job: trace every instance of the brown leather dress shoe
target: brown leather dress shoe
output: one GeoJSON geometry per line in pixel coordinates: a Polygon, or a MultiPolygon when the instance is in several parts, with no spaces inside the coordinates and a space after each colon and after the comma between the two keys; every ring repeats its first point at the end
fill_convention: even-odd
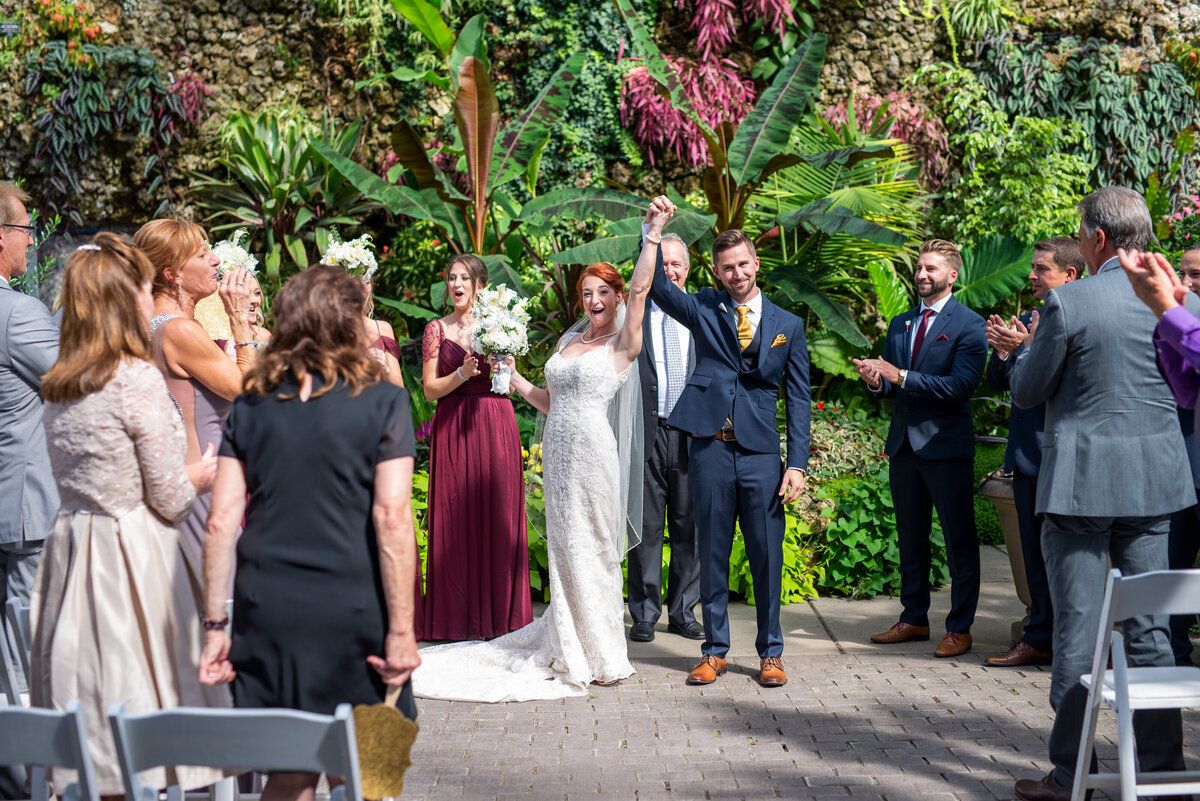
{"type": "Polygon", "coordinates": [[[934,656],[943,658],[959,656],[965,653],[971,649],[972,641],[972,637],[969,633],[963,634],[952,632],[948,632],[934,652],[934,656]]]}
{"type": "Polygon", "coordinates": [[[1024,801],[1069,801],[1071,794],[1070,790],[1059,785],[1052,771],[1040,780],[1025,779],[1017,781],[1015,785],[1015,791],[1018,798],[1024,801]]]}
{"type": "Polygon", "coordinates": [[[778,657],[766,657],[761,660],[761,665],[759,679],[760,685],[764,687],[779,687],[787,684],[787,677],[783,667],[782,660],[778,657]]]}
{"type": "Polygon", "coordinates": [[[902,622],[898,622],[884,633],[872,635],[869,640],[876,643],[893,644],[913,640],[928,640],[930,636],[930,630],[928,626],[915,626],[902,622]]]}
{"type": "Polygon", "coordinates": [[[1024,641],[1019,641],[1009,652],[999,655],[990,656],[985,659],[985,663],[992,666],[1009,667],[1033,665],[1049,665],[1052,660],[1052,653],[1044,652],[1034,648],[1024,641]]]}
{"type": "Polygon", "coordinates": [[[717,677],[723,675],[726,671],[726,660],[709,654],[705,654],[694,669],[689,674],[686,683],[690,685],[705,685],[713,683],[717,677]]]}

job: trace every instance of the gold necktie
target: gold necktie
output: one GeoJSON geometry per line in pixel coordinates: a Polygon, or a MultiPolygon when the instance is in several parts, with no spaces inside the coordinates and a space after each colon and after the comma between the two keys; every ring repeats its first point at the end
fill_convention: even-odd
{"type": "Polygon", "coordinates": [[[749,306],[744,304],[736,307],[735,310],[738,316],[737,325],[737,335],[740,348],[743,352],[749,346],[753,338],[753,332],[748,317],[751,310],[749,306]]]}

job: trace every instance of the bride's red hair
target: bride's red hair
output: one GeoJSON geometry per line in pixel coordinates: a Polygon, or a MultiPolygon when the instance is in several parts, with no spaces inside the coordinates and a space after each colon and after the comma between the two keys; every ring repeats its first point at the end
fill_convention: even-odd
{"type": "MultiPolygon", "coordinates": [[[[602,262],[589,265],[581,273],[576,286],[577,299],[582,297],[582,286],[585,279],[591,276],[597,277],[612,288],[615,292],[624,295],[625,291],[625,280],[611,263],[602,262]]],[[[576,305],[582,308],[582,303],[580,299],[576,305]]]]}

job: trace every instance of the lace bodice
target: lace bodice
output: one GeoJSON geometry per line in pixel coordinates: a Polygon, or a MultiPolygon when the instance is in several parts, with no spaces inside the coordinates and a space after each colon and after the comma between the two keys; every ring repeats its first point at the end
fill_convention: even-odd
{"type": "Polygon", "coordinates": [[[547,426],[556,415],[556,406],[559,407],[559,418],[564,411],[573,417],[580,414],[597,414],[606,420],[608,405],[629,374],[629,368],[618,374],[611,362],[611,347],[588,350],[570,359],[562,357],[562,348],[547,361],[544,369],[547,387],[551,397],[551,407],[547,418],[547,426]]]}
{"type": "Polygon", "coordinates": [[[120,365],[107,385],[97,392],[69,401],[45,405],[44,421],[48,451],[64,510],[101,512],[117,518],[142,503],[169,522],[176,523],[188,516],[195,494],[184,467],[186,444],[182,423],[169,398],[159,369],[147,362],[132,359],[120,365]]]}

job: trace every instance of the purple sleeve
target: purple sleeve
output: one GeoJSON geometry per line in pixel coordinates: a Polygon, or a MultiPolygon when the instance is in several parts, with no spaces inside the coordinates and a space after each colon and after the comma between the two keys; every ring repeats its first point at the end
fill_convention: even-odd
{"type": "Polygon", "coordinates": [[[1200,391],[1200,319],[1184,307],[1179,306],[1165,312],[1156,329],[1154,337],[1159,371],[1171,388],[1177,404],[1183,408],[1195,409],[1200,391]]]}

